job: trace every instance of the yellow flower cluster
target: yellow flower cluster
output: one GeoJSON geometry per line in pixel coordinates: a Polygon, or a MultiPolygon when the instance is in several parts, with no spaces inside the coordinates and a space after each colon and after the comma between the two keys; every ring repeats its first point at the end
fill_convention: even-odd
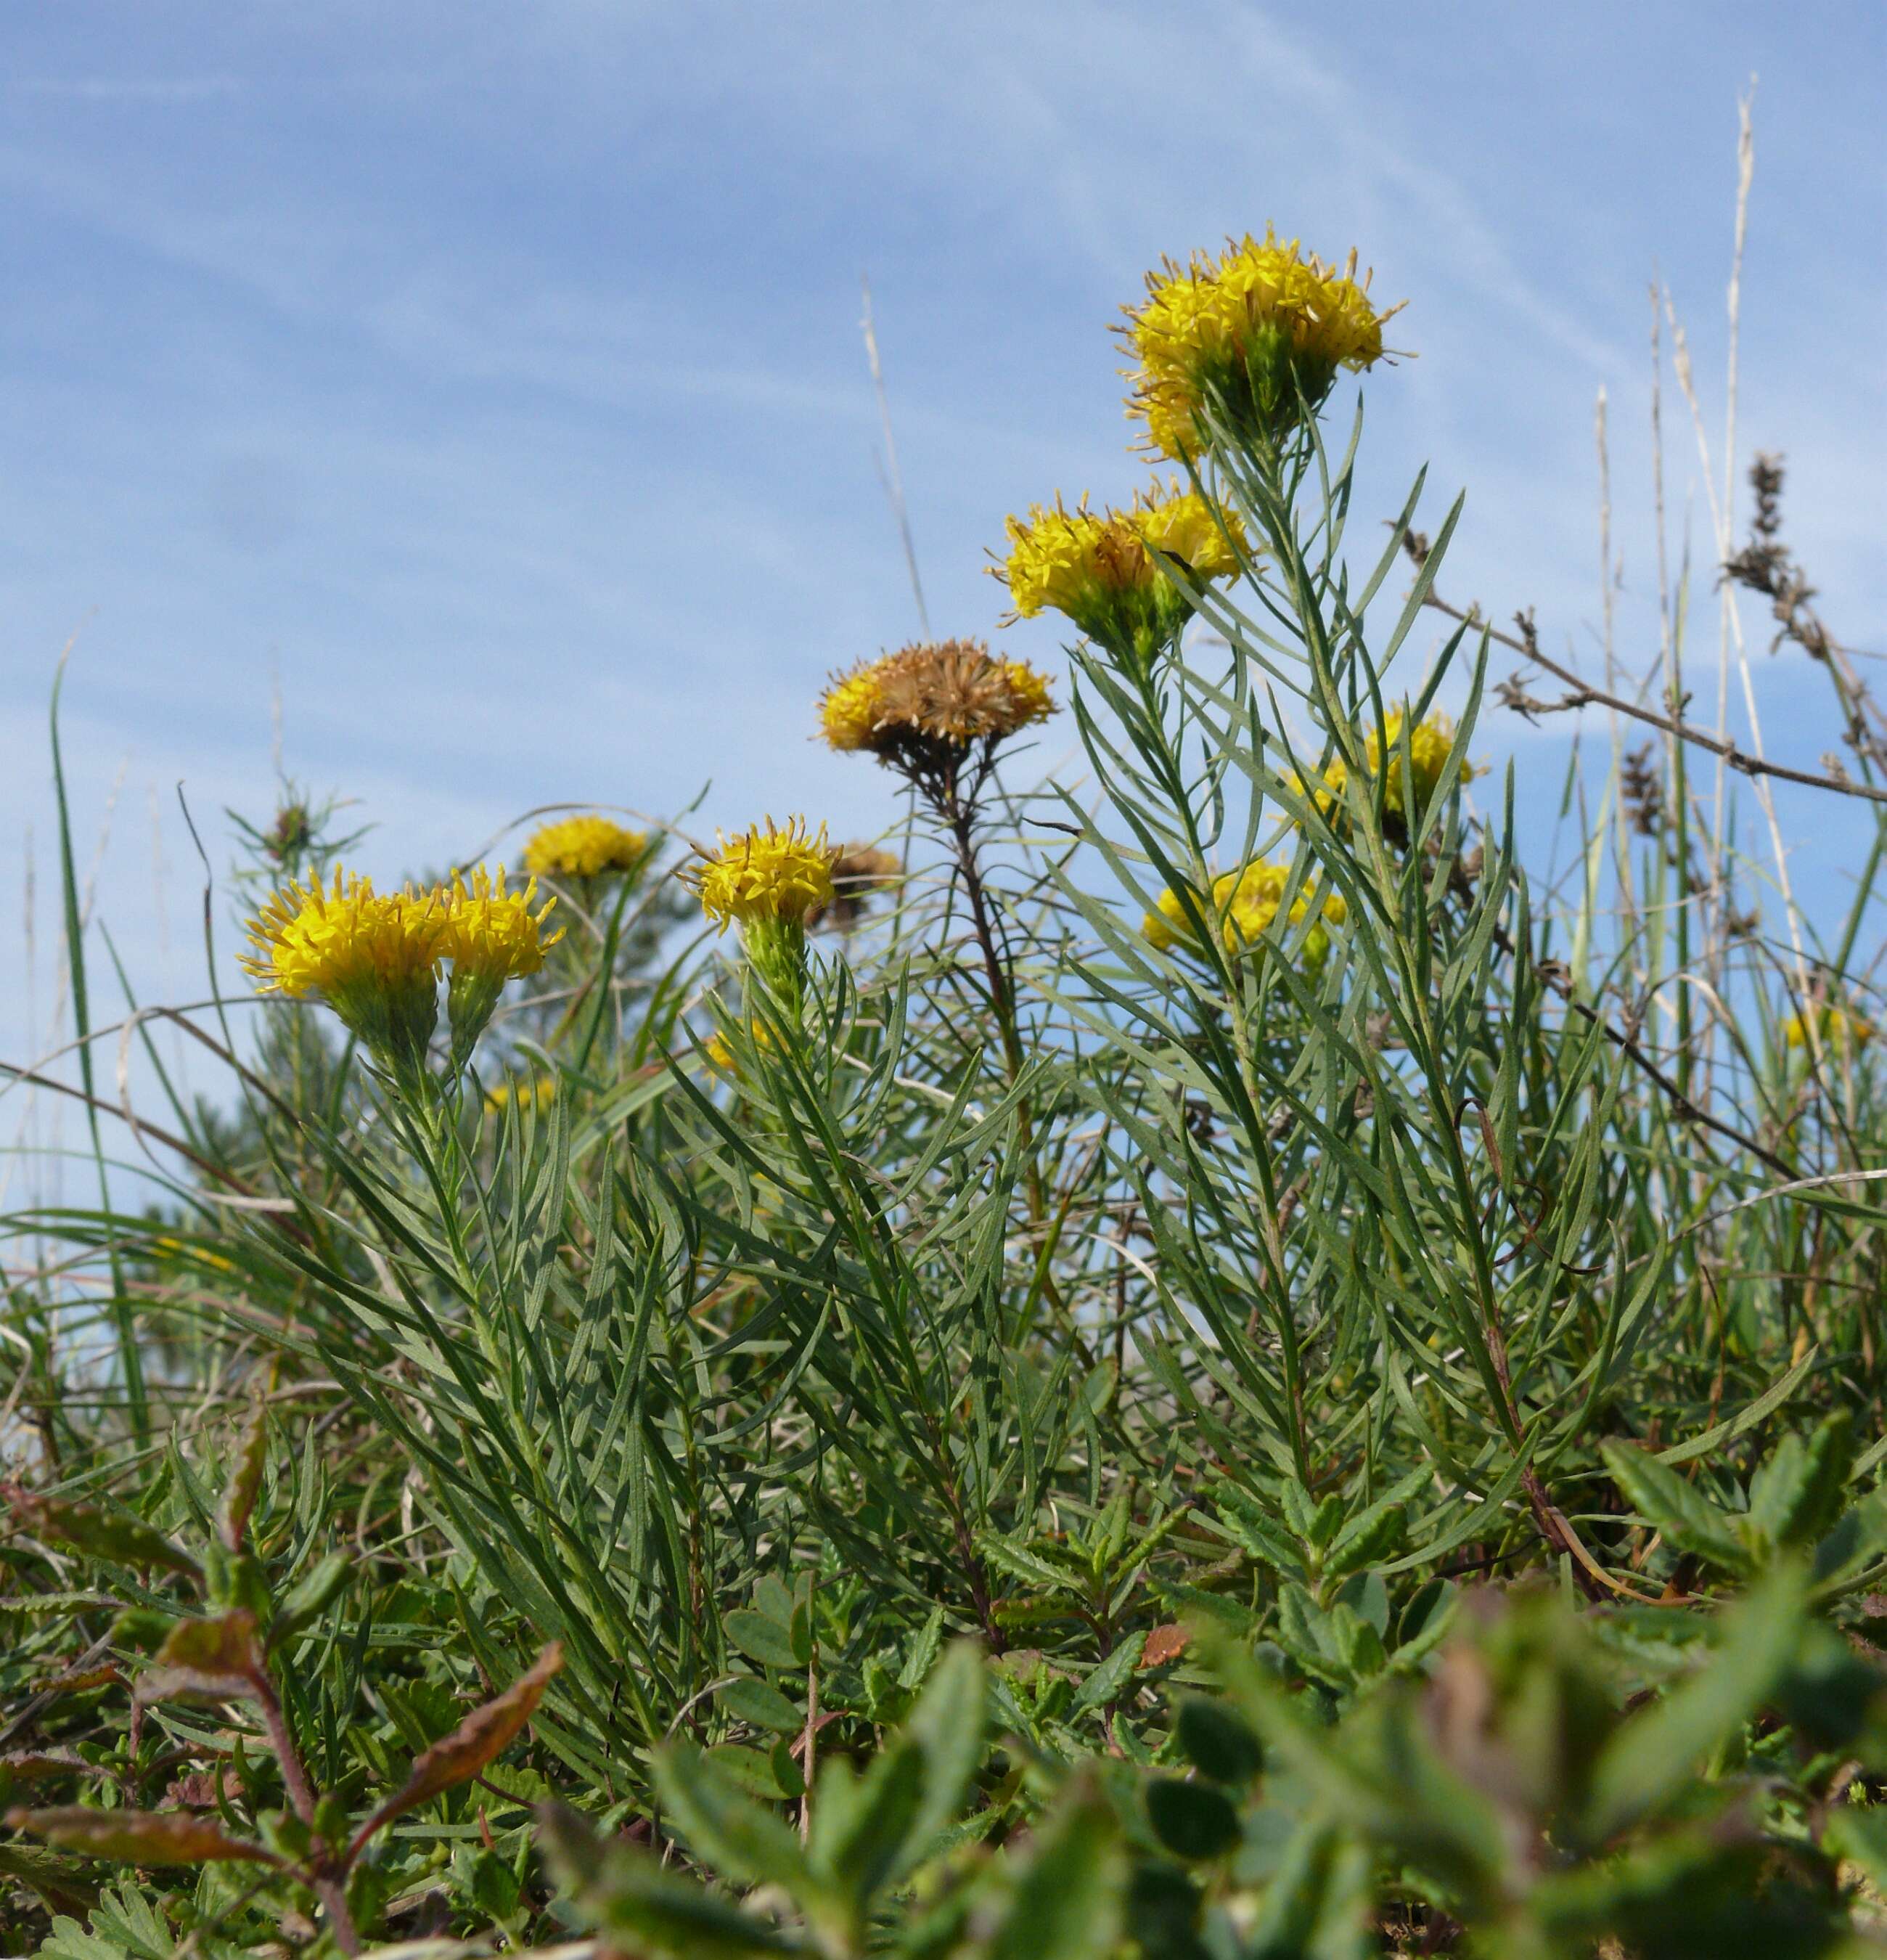
{"type": "Polygon", "coordinates": [[[834,676],[818,704],[821,735],[829,746],[841,753],[869,749],[878,732],[882,718],[880,679],[884,661],[861,663],[847,673],[834,676]]]}
{"type": "Polygon", "coordinates": [[[1852,1052],[1870,1041],[1876,1032],[1874,1025],[1854,1011],[1822,1004],[1809,1014],[1793,1013],[1785,1021],[1784,1031],[1787,1045],[1791,1050],[1809,1046],[1811,1025],[1823,1046],[1842,1052],[1852,1052]]]}
{"type": "MultiPolygon", "coordinates": [[[[1413,778],[1416,813],[1427,807],[1455,752],[1457,739],[1453,719],[1438,711],[1423,718],[1407,731],[1408,759],[1413,778]]],[[[1399,708],[1387,713],[1381,732],[1371,729],[1364,740],[1370,783],[1382,774],[1387,755],[1388,775],[1383,795],[1386,813],[1405,826],[1410,814],[1401,746],[1407,711],[1399,708]]],[[[1332,759],[1316,783],[1308,784],[1294,774],[1291,784],[1301,794],[1307,794],[1326,815],[1340,804],[1349,772],[1341,756],[1332,759]]],[[[1466,783],[1481,772],[1470,761],[1463,758],[1457,779],[1466,783]]]]}
{"type": "Polygon", "coordinates": [[[534,915],[529,907],[538,889],[533,877],[520,892],[507,890],[505,870],[500,865],[494,877],[481,866],[474,870],[469,886],[462,874],[454,874],[445,910],[446,928],[441,946],[442,955],[453,965],[454,974],[503,982],[540,971],[546,950],[563,937],[562,928],[545,938],[542,924],[557,902],[550,897],[534,915]]]}
{"type": "Polygon", "coordinates": [[[440,950],[452,967],[447,1001],[456,1065],[469,1058],[473,1044],[488,1021],[504,984],[541,970],[547,949],[562,937],[562,928],[545,938],[542,924],[557,901],[548,898],[535,915],[529,908],[538,888],[533,877],[522,892],[507,891],[504,868],[500,865],[494,877],[478,867],[469,883],[455,873],[446,908],[446,929],[440,950]]]}
{"type": "Polygon", "coordinates": [[[370,880],[335,870],[331,892],[315,880],[305,886],[292,883],[274,895],[246,928],[255,950],[240,956],[240,963],[257,982],[259,990],[298,998],[351,994],[363,987],[391,991],[411,985],[417,978],[434,980],[447,922],[440,892],[416,893],[410,886],[396,894],[376,894],[370,880]]]}
{"type": "Polygon", "coordinates": [[[494,877],[481,867],[469,884],[456,875],[450,886],[378,894],[370,880],[335,870],[330,890],[317,880],[289,885],[272,896],[246,928],[252,948],[240,961],[262,992],[324,1001],[386,1065],[408,1080],[421,1073],[437,1020],[437,986],[443,965],[453,969],[449,991],[456,1061],[462,1062],[490,1014],[505,981],[541,968],[545,949],[561,935],[542,936],[543,921],[554,900],[531,913],[535,882],[521,894],[507,892],[502,866],[494,877]]]}
{"type": "Polygon", "coordinates": [[[1175,637],[1193,610],[1191,600],[1169,575],[1164,560],[1176,562],[1198,583],[1236,576],[1252,555],[1249,540],[1237,514],[1209,504],[1197,492],[1157,485],[1137,495],[1129,509],[1093,512],[1085,499],[1075,508],[1032,506],[1026,520],[1012,515],[1005,521],[1009,555],[995,572],[1008,586],[1015,616],[1032,617],[1050,608],[1063,612],[1084,633],[1121,653],[1145,655],[1175,637]]]}
{"type": "Polygon", "coordinates": [[[200,1264],[223,1272],[234,1273],[237,1269],[233,1262],[200,1244],[186,1242],[173,1236],[164,1235],[153,1239],[151,1249],[154,1255],[161,1255],[182,1265],[200,1264]]]}
{"type": "Polygon", "coordinates": [[[684,874],[697,892],[704,912],[723,931],[731,922],[747,926],[779,921],[801,924],[808,912],[833,902],[832,867],[837,853],[828,842],[823,824],[816,834],[808,833],[804,818],[795,817],[782,829],[768,817],[763,825],[730,838],[722,835],[719,851],[684,874]]]}
{"type": "MultiPolygon", "coordinates": [[[[1288,864],[1260,859],[1214,880],[1211,910],[1221,920],[1221,933],[1227,952],[1236,955],[1262,941],[1276,919],[1291,873],[1288,864]]],[[[1336,892],[1326,893],[1319,905],[1315,880],[1307,877],[1298,887],[1287,918],[1295,927],[1316,912],[1317,920],[1304,937],[1298,958],[1307,971],[1320,969],[1329,953],[1330,940],[1326,923],[1340,925],[1346,917],[1345,902],[1336,892]]],[[[1161,892],[1155,910],[1145,914],[1142,934],[1158,950],[1196,950],[1198,941],[1183,902],[1170,887],[1161,892]]]]}
{"type": "Polygon", "coordinates": [[[1342,269],[1301,254],[1298,240],[1282,245],[1269,228],[1262,243],[1247,235],[1215,258],[1201,253],[1184,266],[1167,262],[1147,277],[1148,298],[1129,310],[1123,334],[1137,361],[1129,412],[1145,422],[1149,447],[1179,460],[1202,450],[1202,420],[1209,408],[1225,417],[1240,433],[1275,441],[1286,434],[1306,408],[1314,412],[1326,398],[1340,368],[1364,369],[1383,357],[1382,324],[1396,309],[1378,313],[1356,277],[1354,252],[1342,269]]]}
{"type": "MultiPolygon", "coordinates": [[[[707,1039],[703,1050],[712,1070],[723,1077],[736,1077],[739,1074],[739,1062],[722,1032],[717,1029],[707,1039]]],[[[755,1017],[748,1022],[748,1032],[758,1050],[770,1052],[774,1044],[765,1023],[755,1017]]]]}
{"type": "Polygon", "coordinates": [[[526,842],[524,858],[526,870],[533,877],[592,879],[612,873],[635,871],[643,862],[650,839],[646,833],[624,828],[597,813],[567,818],[539,827],[526,842]]]}
{"type": "Polygon", "coordinates": [[[494,1086],[485,1094],[484,1106],[488,1112],[497,1113],[511,1107],[533,1109],[540,1112],[548,1109],[555,1102],[558,1086],[556,1077],[545,1075],[527,1080],[508,1080],[494,1086]]]}
{"type": "Polygon", "coordinates": [[[867,751],[893,761],[907,749],[963,750],[976,740],[998,743],[1054,713],[1047,678],[1025,662],[992,656],[984,644],[965,639],[910,644],[834,677],[818,705],[821,734],[829,746],[840,752],[867,751]]]}

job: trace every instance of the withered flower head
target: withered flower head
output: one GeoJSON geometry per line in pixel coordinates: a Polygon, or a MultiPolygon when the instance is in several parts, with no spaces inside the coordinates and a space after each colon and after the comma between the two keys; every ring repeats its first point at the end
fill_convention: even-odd
{"type": "Polygon", "coordinates": [[[835,677],[821,700],[821,733],[830,746],[841,751],[866,750],[890,761],[906,749],[966,750],[977,741],[994,744],[1050,716],[1055,710],[1046,677],[1025,662],[993,657],[981,641],[955,639],[910,644],[835,677]]]}
{"type": "Polygon", "coordinates": [[[825,928],[845,933],[853,929],[867,911],[873,896],[894,887],[903,880],[903,865],[897,855],[872,846],[860,844],[846,846],[833,863],[831,873],[834,896],[831,902],[808,912],[805,922],[808,930],[825,928]]]}

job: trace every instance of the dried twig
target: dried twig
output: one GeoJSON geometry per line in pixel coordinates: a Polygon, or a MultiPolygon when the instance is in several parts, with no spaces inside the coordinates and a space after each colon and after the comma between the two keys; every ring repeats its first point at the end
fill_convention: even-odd
{"type": "MultiPolygon", "coordinates": [[[[1526,692],[1522,683],[1510,679],[1496,687],[1496,698],[1529,718],[1591,706],[1606,707],[1718,756],[1730,768],[1753,778],[1763,776],[1887,804],[1887,791],[1851,778],[1846,772],[1819,774],[1771,762],[1682,718],[1681,713],[1663,713],[1593,685],[1542,651],[1530,611],[1515,615],[1517,635],[1502,632],[1486,619],[1476,605],[1462,609],[1430,589],[1423,603],[1459,622],[1477,627],[1495,642],[1518,653],[1565,684],[1569,692],[1554,701],[1542,700],[1526,692]]],[[[1427,557],[1427,540],[1421,533],[1404,530],[1403,547],[1419,566],[1427,557]]]]}

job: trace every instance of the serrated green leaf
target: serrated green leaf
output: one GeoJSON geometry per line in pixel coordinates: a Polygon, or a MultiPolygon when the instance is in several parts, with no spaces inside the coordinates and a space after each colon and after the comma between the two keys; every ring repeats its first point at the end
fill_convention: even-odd
{"type": "Polygon", "coordinates": [[[1342,1579],[1396,1555],[1406,1536],[1406,1510],[1400,1503],[1382,1502],[1370,1507],[1346,1523],[1332,1543],[1323,1561],[1323,1576],[1327,1579],[1342,1579]]]}
{"type": "Polygon", "coordinates": [[[1137,1667],[1145,1642],[1144,1631],[1123,1636],[1109,1655],[1088,1674],[1075,1694],[1075,1707],[1085,1710],[1097,1708],[1118,1698],[1129,1683],[1137,1667]]]}
{"type": "Polygon", "coordinates": [[[1851,1413],[1842,1409],[1828,1418],[1806,1438],[1795,1432],[1785,1435],[1751,1481],[1748,1524],[1768,1551],[1808,1545],[1821,1536],[1839,1517],[1853,1453],[1851,1413]]]}
{"type": "Polygon", "coordinates": [[[0,1495],[33,1532],[87,1554],[132,1567],[156,1567],[197,1581],[202,1577],[199,1561],[160,1532],[130,1514],[72,1500],[33,1493],[15,1482],[0,1483],[0,1495]]]}

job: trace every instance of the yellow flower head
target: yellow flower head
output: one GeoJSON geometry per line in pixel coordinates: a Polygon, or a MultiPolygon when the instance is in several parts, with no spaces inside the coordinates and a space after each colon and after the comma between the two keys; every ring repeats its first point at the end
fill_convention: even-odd
{"type": "MultiPolygon", "coordinates": [[[[1431,714],[1408,731],[1409,760],[1412,770],[1417,814],[1428,804],[1456,748],[1454,723],[1446,714],[1431,714]]],[[[1372,779],[1381,773],[1387,754],[1388,778],[1383,795],[1386,810],[1406,821],[1410,814],[1404,781],[1401,746],[1406,712],[1398,708],[1387,714],[1380,737],[1372,730],[1365,739],[1368,761],[1372,779]]],[[[1465,783],[1479,772],[1464,757],[1458,778],[1465,783]]],[[[1340,762],[1332,765],[1336,777],[1332,786],[1340,791],[1344,779],[1340,762]]]]}
{"type": "MultiPolygon", "coordinates": [[[[1372,786],[1382,772],[1387,756],[1388,780],[1384,789],[1384,807],[1392,828],[1406,828],[1409,816],[1400,747],[1407,716],[1406,708],[1389,710],[1380,733],[1372,729],[1364,737],[1367,778],[1372,786]]],[[[1408,741],[1416,794],[1417,814],[1427,807],[1455,752],[1457,738],[1453,723],[1447,715],[1437,711],[1409,729],[1408,741]]],[[[1317,777],[1308,780],[1295,771],[1285,779],[1293,791],[1313,803],[1326,817],[1340,826],[1343,821],[1342,802],[1350,775],[1342,756],[1333,756],[1317,777]]],[[[1482,772],[1464,756],[1458,772],[1458,781],[1466,783],[1482,772]]]]}
{"type": "Polygon", "coordinates": [[[1149,447],[1179,460],[1202,449],[1201,416],[1209,404],[1242,431],[1275,441],[1289,431],[1306,404],[1314,412],[1326,396],[1339,368],[1364,369],[1383,357],[1382,325],[1395,310],[1378,313],[1368,297],[1368,277],[1357,283],[1354,251],[1343,269],[1301,254],[1298,240],[1282,245],[1269,228],[1262,243],[1248,235],[1215,257],[1199,253],[1185,266],[1168,261],[1147,276],[1148,298],[1128,313],[1124,337],[1137,361],[1128,412],[1145,421],[1149,447]]]}
{"type": "Polygon", "coordinates": [[[151,1247],[154,1255],[162,1255],[167,1260],[184,1265],[199,1264],[219,1271],[233,1273],[238,1270],[233,1261],[199,1243],[186,1242],[175,1236],[166,1235],[154,1239],[151,1247]]]}
{"type": "Polygon", "coordinates": [[[1824,1004],[1814,1007],[1808,1015],[1800,1013],[1790,1016],[1784,1025],[1787,1045],[1791,1049],[1809,1047],[1812,1025],[1823,1047],[1851,1055],[1873,1039],[1877,1031],[1871,1023],[1853,1010],[1824,1004]]]}
{"type": "Polygon", "coordinates": [[[722,835],[719,851],[684,874],[697,892],[705,914],[723,931],[730,922],[748,925],[781,921],[801,924],[809,910],[831,903],[834,893],[831,868],[837,854],[829,843],[823,824],[816,834],[808,833],[804,818],[795,817],[782,829],[769,818],[752,830],[729,838],[722,835]]]}
{"type": "Polygon", "coordinates": [[[975,742],[999,743],[1055,711],[1047,678],[1025,662],[993,657],[981,641],[955,640],[912,644],[835,677],[820,702],[821,730],[829,746],[839,751],[866,750],[907,768],[951,760],[975,742]]]}
{"type": "MultiPolygon", "coordinates": [[[[1221,932],[1227,951],[1234,956],[1262,942],[1276,918],[1290,876],[1290,865],[1259,859],[1237,871],[1223,873],[1214,880],[1211,911],[1221,919],[1221,932]]],[[[1327,892],[1319,905],[1315,880],[1307,877],[1299,886],[1288,912],[1288,923],[1298,926],[1315,913],[1316,919],[1301,947],[1300,963],[1307,972],[1322,969],[1331,943],[1325,922],[1340,924],[1346,917],[1346,906],[1339,893],[1327,892]]],[[[1145,915],[1143,937],[1158,950],[1196,949],[1197,940],[1184,903],[1170,887],[1162,892],[1154,910],[1145,915]]]]}
{"type": "Polygon", "coordinates": [[[508,1080],[494,1087],[485,1094],[484,1106],[488,1112],[497,1113],[511,1107],[533,1109],[540,1112],[548,1109],[555,1102],[559,1086],[555,1077],[546,1075],[528,1080],[508,1080]]]}
{"type": "Polygon", "coordinates": [[[1027,662],[1005,658],[999,663],[1019,727],[1047,720],[1056,711],[1047,677],[1027,662]]]}
{"type": "Polygon", "coordinates": [[[643,864],[649,841],[646,833],[626,829],[598,814],[588,814],[556,821],[538,828],[526,842],[524,855],[526,872],[534,877],[591,879],[612,873],[634,871],[643,864]]]}
{"type": "Polygon", "coordinates": [[[324,1001],[384,1064],[405,1076],[421,1069],[437,1016],[437,981],[447,925],[446,905],[439,892],[376,894],[370,880],[347,874],[337,867],[330,891],[317,880],[289,885],[275,894],[247,926],[253,950],[240,960],[262,992],[324,1001]]]}
{"type": "MultiPolygon", "coordinates": [[[[734,1079],[740,1075],[739,1061],[721,1032],[717,1029],[708,1037],[704,1045],[704,1055],[714,1073],[734,1079]]],[[[756,1017],[749,1020],[748,1033],[756,1048],[763,1052],[770,1052],[774,1045],[766,1024],[756,1017]]]]}
{"type": "Polygon", "coordinates": [[[1197,492],[1157,484],[1137,494],[1129,508],[1094,513],[1084,500],[1075,508],[1032,506],[1026,520],[1012,515],[1005,520],[1009,555],[994,574],[1008,584],[1015,616],[1031,618],[1050,608],[1062,612],[1083,632],[1120,653],[1145,654],[1174,638],[1193,611],[1191,601],[1170,576],[1163,558],[1178,562],[1197,582],[1235,576],[1251,553],[1244,529],[1235,514],[1211,505],[1197,492]]]}
{"type": "Polygon", "coordinates": [[[495,1007],[499,993],[507,982],[541,970],[547,949],[562,937],[562,928],[545,937],[543,923],[557,901],[548,898],[534,914],[530,908],[538,888],[533,877],[521,892],[507,891],[505,870],[500,865],[494,877],[481,867],[474,870],[470,883],[456,873],[448,897],[442,952],[452,964],[447,1009],[453,1034],[455,1063],[462,1064],[495,1007]]]}
{"type": "Polygon", "coordinates": [[[1308,779],[1295,770],[1284,779],[1294,792],[1312,803],[1328,819],[1341,803],[1348,773],[1342,757],[1333,758],[1319,776],[1308,779]]]}
{"type": "Polygon", "coordinates": [[[494,877],[481,867],[474,869],[469,885],[462,874],[455,873],[447,902],[446,931],[441,949],[456,972],[504,982],[540,971],[546,950],[563,937],[563,928],[545,937],[543,923],[558,902],[550,896],[534,914],[529,908],[538,889],[534,877],[521,891],[507,890],[506,869],[500,865],[494,877]]]}
{"type": "Polygon", "coordinates": [[[882,676],[890,657],[880,657],[834,676],[821,698],[818,708],[821,735],[829,746],[842,753],[872,748],[878,733],[882,710],[882,676]]]}
{"type": "Polygon", "coordinates": [[[263,992],[278,991],[292,998],[328,998],[366,982],[389,987],[404,985],[417,976],[434,977],[445,920],[436,894],[420,896],[408,890],[383,897],[375,892],[371,881],[335,870],[331,892],[315,880],[305,887],[293,883],[274,895],[246,928],[255,950],[240,959],[263,992]]]}

